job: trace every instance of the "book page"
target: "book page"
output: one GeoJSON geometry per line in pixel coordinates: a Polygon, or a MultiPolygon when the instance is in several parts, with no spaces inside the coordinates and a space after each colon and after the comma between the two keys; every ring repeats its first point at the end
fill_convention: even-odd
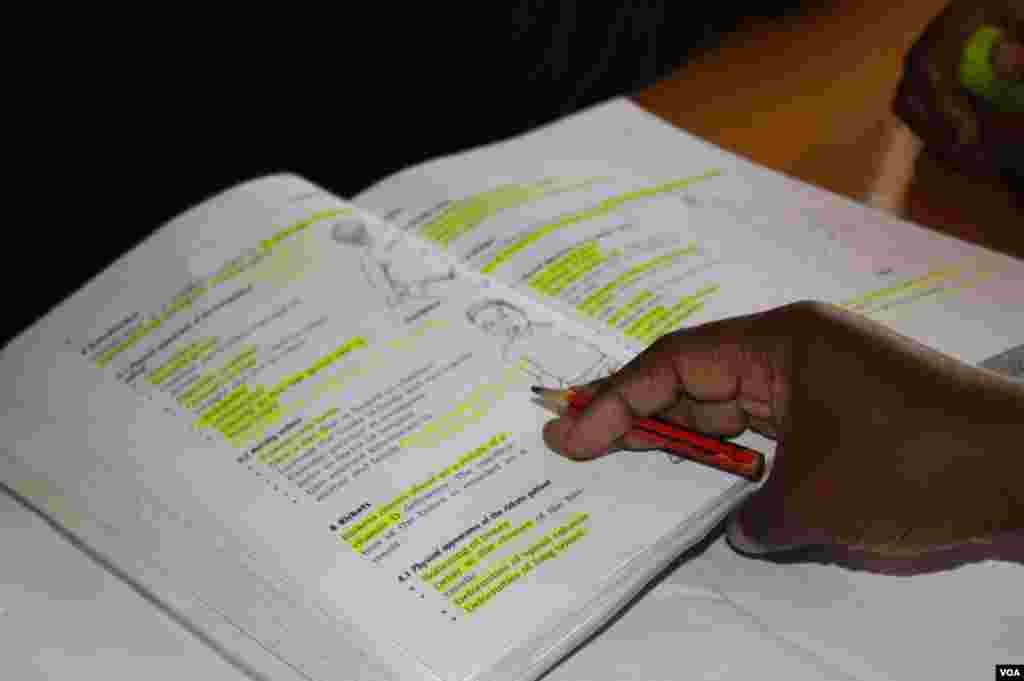
{"type": "MultiPolygon", "coordinates": [[[[247,678],[244,670],[231,665],[178,623],[54,531],[43,519],[26,509],[0,487],[0,535],[4,540],[5,551],[0,588],[0,631],[4,640],[4,674],[8,678],[30,681],[34,679],[101,678],[115,673],[132,678],[174,681],[184,678],[202,678],[211,681],[238,681],[247,678]]],[[[277,678],[301,681],[301,676],[288,676],[286,666],[272,669],[277,678]]]]}
{"type": "Polygon", "coordinates": [[[382,659],[400,677],[424,674],[463,679],[490,668],[514,651],[530,654],[535,638],[584,610],[656,543],[670,539],[678,548],[698,539],[751,485],[701,465],[679,465],[658,453],[640,453],[583,466],[550,453],[539,438],[542,424],[552,416],[531,399],[530,384],[603,375],[627,359],[623,349],[508,288],[469,276],[383,223],[297,178],[284,176],[253,182],[215,198],[169,224],[9,346],[0,369],[14,386],[2,426],[19,445],[10,455],[59,487],[82,509],[187,580],[197,592],[243,622],[245,608],[224,555],[245,555],[245,567],[296,604],[326,615],[320,642],[342,633],[355,666],[376,669],[382,659]]]}
{"type": "Polygon", "coordinates": [[[624,100],[615,100],[515,139],[408,169],[373,186],[354,199],[424,241],[445,250],[451,257],[575,319],[594,332],[624,344],[630,353],[637,353],[661,334],[715,319],[762,310],[800,299],[815,299],[846,306],[947,353],[975,363],[1020,343],[1020,317],[1012,314],[1024,267],[1018,260],[929,231],[755,165],[686,134],[624,100]]]}
{"type": "Polygon", "coordinates": [[[391,217],[399,228],[450,254],[458,262],[578,321],[584,326],[635,353],[658,337],[682,325],[789,302],[779,272],[793,269],[784,252],[768,248],[720,211],[709,210],[698,198],[701,184],[715,184],[722,171],[714,167],[692,175],[655,180],[591,163],[545,164],[545,170],[559,165],[559,174],[546,177],[498,178],[486,175],[486,185],[452,171],[443,163],[435,170],[465,193],[452,198],[440,196],[427,205],[415,205],[391,217]],[[750,261],[761,259],[761,268],[751,268],[750,261]],[[476,184],[480,190],[466,192],[476,184]],[[761,293],[754,300],[750,291],[761,293]]]}

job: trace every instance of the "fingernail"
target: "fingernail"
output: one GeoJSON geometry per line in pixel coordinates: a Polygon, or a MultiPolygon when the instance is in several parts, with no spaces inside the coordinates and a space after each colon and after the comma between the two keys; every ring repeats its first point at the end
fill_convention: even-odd
{"type": "Polygon", "coordinates": [[[564,418],[560,416],[546,422],[543,426],[542,431],[544,439],[550,444],[559,444],[561,443],[565,428],[564,418]]]}
{"type": "Polygon", "coordinates": [[[569,458],[577,458],[574,454],[566,449],[565,444],[568,440],[569,431],[573,425],[571,417],[561,416],[545,423],[543,427],[543,438],[550,448],[558,453],[569,458]]]}

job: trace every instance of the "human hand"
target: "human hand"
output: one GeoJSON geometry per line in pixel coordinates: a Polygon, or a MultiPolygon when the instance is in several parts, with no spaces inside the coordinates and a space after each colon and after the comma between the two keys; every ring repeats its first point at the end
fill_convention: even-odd
{"type": "Polygon", "coordinates": [[[965,46],[978,29],[985,25],[1002,29],[1002,37],[993,49],[991,61],[993,70],[1003,81],[1024,82],[1024,3],[1019,0],[954,0],[931,22],[906,55],[903,74],[893,105],[894,112],[921,138],[928,152],[963,172],[973,174],[991,174],[1001,168],[1010,156],[1009,148],[1024,149],[1024,112],[1003,110],[981,98],[972,95],[960,82],[960,66],[965,46]]]}
{"type": "Polygon", "coordinates": [[[741,510],[729,533],[734,548],[753,553],[814,544],[833,545],[886,556],[911,556],[1024,530],[1024,462],[1018,451],[1024,423],[1024,389],[1000,375],[959,362],[858,315],[828,304],[803,302],[667,334],[612,376],[579,388],[595,398],[579,416],[565,415],[546,424],[543,438],[552,449],[572,459],[588,460],[617,448],[649,449],[641,437],[628,433],[633,418],[654,416],[707,433],[732,437],[749,428],[778,440],[777,454],[766,481],[741,510]]]}

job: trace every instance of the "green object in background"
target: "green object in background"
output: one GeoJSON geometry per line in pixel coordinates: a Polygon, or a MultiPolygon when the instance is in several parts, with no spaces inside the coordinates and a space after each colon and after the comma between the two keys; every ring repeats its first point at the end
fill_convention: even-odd
{"type": "Polygon", "coordinates": [[[986,100],[999,110],[1006,111],[1024,111],[1024,82],[999,79],[993,71],[991,63],[991,51],[998,42],[1002,34],[1001,29],[991,26],[984,26],[975,32],[967,42],[962,54],[959,72],[960,84],[973,94],[986,100]]]}

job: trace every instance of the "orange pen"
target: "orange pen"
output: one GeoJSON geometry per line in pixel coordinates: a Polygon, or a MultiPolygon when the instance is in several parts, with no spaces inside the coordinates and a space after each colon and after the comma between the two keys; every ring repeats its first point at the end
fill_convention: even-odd
{"type": "MultiPolygon", "coordinates": [[[[754,449],[652,418],[634,420],[630,434],[642,437],[653,445],[665,451],[753,481],[758,481],[763,477],[766,467],[764,454],[754,449]]],[[[580,413],[590,402],[592,398],[571,389],[557,390],[534,386],[531,390],[540,397],[543,403],[558,412],[580,413]]]]}

